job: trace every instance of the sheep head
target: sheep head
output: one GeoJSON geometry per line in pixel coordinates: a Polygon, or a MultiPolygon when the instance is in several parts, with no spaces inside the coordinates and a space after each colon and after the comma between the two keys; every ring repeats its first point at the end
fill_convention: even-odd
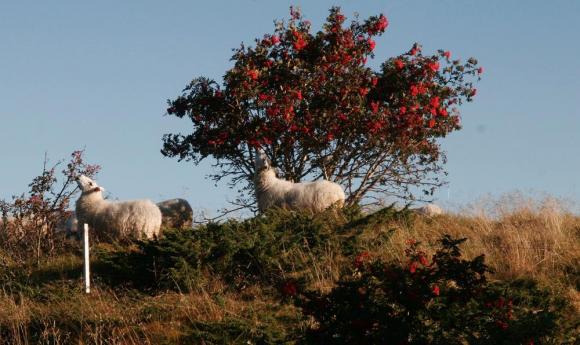
{"type": "Polygon", "coordinates": [[[257,174],[263,170],[266,170],[271,168],[271,163],[266,154],[262,149],[258,149],[256,150],[255,163],[255,170],[257,174]]]}
{"type": "Polygon", "coordinates": [[[78,186],[84,195],[85,194],[96,192],[101,192],[105,190],[102,187],[98,186],[97,183],[88,177],[84,175],[82,175],[77,178],[77,182],[78,186]]]}

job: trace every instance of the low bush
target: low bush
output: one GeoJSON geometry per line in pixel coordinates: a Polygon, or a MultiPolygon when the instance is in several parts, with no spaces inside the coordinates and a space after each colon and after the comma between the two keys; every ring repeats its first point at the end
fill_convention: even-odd
{"type": "MultiPolygon", "coordinates": [[[[100,278],[113,285],[126,285],[143,290],[168,289],[188,290],[203,284],[204,272],[211,276],[218,276],[239,290],[253,284],[279,285],[288,278],[313,281],[312,265],[332,256],[339,261],[360,249],[363,234],[390,220],[408,216],[407,210],[397,211],[391,206],[372,215],[365,216],[354,208],[342,211],[330,210],[320,215],[282,210],[273,210],[264,215],[242,221],[232,220],[222,223],[211,223],[188,230],[167,230],[160,239],[151,241],[134,241],[130,247],[118,245],[100,245],[96,251],[95,271],[100,278]]],[[[339,271],[329,273],[338,276],[339,271]]]]}
{"type": "Polygon", "coordinates": [[[65,234],[65,223],[72,213],[68,209],[73,198],[79,191],[75,181],[78,176],[85,175],[92,177],[98,173],[100,166],[85,163],[83,150],[72,152],[70,161],[63,167],[59,174],[57,170],[63,165],[63,161],[58,161],[53,166],[48,166],[48,158],[45,157],[42,173],[34,178],[28,186],[30,190],[18,196],[13,196],[11,201],[0,200],[0,265],[2,260],[2,251],[13,261],[25,265],[33,257],[37,266],[43,261],[47,261],[59,254],[66,253],[68,249],[64,240],[65,234]]]}
{"type": "Polygon", "coordinates": [[[275,344],[288,343],[289,334],[287,332],[289,327],[278,320],[268,320],[269,322],[256,326],[243,319],[230,318],[225,320],[217,322],[203,322],[199,321],[195,322],[189,326],[188,335],[182,338],[183,343],[198,344],[196,343],[207,344],[275,344]]]}
{"type": "Polygon", "coordinates": [[[382,344],[386,342],[394,344],[494,344],[574,343],[574,325],[563,324],[567,312],[573,311],[563,299],[558,298],[539,288],[532,281],[489,282],[486,275],[491,271],[485,264],[484,255],[469,260],[463,259],[459,246],[466,239],[455,239],[445,235],[440,241],[440,247],[430,261],[419,247],[419,242],[410,241],[406,254],[409,260],[403,267],[398,263],[386,263],[381,260],[373,260],[366,251],[354,257],[354,270],[342,276],[337,285],[328,294],[317,291],[296,292],[296,303],[303,308],[304,315],[314,320],[315,326],[310,329],[304,339],[304,343],[345,344],[382,344]]]}

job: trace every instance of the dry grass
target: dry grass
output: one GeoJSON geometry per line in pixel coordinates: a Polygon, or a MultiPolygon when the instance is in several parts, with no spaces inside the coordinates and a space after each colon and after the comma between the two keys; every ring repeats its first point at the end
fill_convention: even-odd
{"type": "MultiPolygon", "coordinates": [[[[568,294],[580,309],[580,302],[578,290],[580,286],[580,216],[573,214],[565,207],[552,199],[540,201],[527,200],[509,204],[510,197],[485,208],[478,207],[464,210],[459,214],[449,214],[433,217],[416,217],[412,224],[401,222],[392,225],[395,230],[387,243],[376,243],[371,238],[368,242],[370,251],[385,258],[405,262],[404,252],[408,238],[422,241],[428,253],[432,253],[437,240],[444,234],[468,238],[462,248],[465,255],[471,258],[484,253],[488,265],[495,271],[492,277],[499,280],[519,278],[532,278],[544,286],[568,294]]],[[[376,230],[385,232],[389,227],[376,230]]]]}
{"type": "MultiPolygon", "coordinates": [[[[420,241],[428,254],[433,254],[439,240],[445,233],[457,237],[464,237],[468,240],[462,246],[462,251],[468,259],[484,254],[488,265],[493,269],[492,279],[507,280],[522,278],[531,278],[555,292],[568,295],[580,311],[580,227],[580,216],[571,212],[564,202],[549,198],[538,200],[526,198],[519,194],[510,194],[499,199],[466,208],[457,213],[449,213],[436,217],[415,216],[410,220],[403,220],[377,225],[362,236],[362,247],[373,256],[406,264],[405,250],[408,246],[407,240],[412,239],[420,241]]],[[[313,260],[313,254],[307,249],[290,253],[293,262],[302,263],[313,262],[307,272],[291,272],[304,274],[311,283],[309,287],[323,291],[330,290],[346,266],[352,263],[352,258],[347,258],[329,248],[325,254],[313,260]]]]}
{"type": "Polygon", "coordinates": [[[227,292],[220,282],[216,282],[210,290],[197,291],[189,293],[168,292],[156,296],[124,294],[107,289],[94,289],[89,296],[77,290],[68,292],[59,297],[51,293],[49,299],[44,301],[34,300],[28,297],[11,295],[4,293],[0,294],[0,344],[138,344],[179,343],[183,336],[190,332],[190,328],[195,326],[196,322],[219,323],[228,320],[241,320],[253,327],[258,328],[264,324],[263,315],[273,315],[281,317],[294,317],[298,314],[293,306],[281,305],[270,296],[264,295],[261,290],[255,287],[241,293],[227,292]],[[31,329],[36,329],[37,339],[29,334],[31,329]]]}
{"type": "Polygon", "coordinates": [[[336,252],[331,248],[327,246],[324,250],[324,255],[318,256],[308,249],[298,249],[291,253],[292,257],[292,262],[303,264],[310,263],[310,268],[302,272],[293,270],[285,274],[285,279],[294,278],[301,275],[311,283],[309,287],[319,291],[328,292],[335,286],[335,282],[339,279],[347,260],[343,256],[336,252]]]}
{"type": "MultiPolygon", "coordinates": [[[[258,329],[274,317],[278,320],[296,320],[298,313],[296,307],[280,303],[278,299],[260,286],[251,286],[240,292],[229,289],[217,277],[209,277],[203,288],[188,293],[166,292],[155,295],[146,295],[133,291],[113,290],[98,284],[91,295],[81,293],[79,277],[69,277],[63,272],[80,271],[80,260],[78,256],[62,256],[45,265],[43,270],[57,274],[46,285],[38,282],[48,276],[45,271],[30,280],[36,282],[27,293],[18,292],[0,284],[0,344],[139,344],[178,343],[194,329],[199,322],[216,323],[239,320],[253,329],[258,329]]],[[[504,200],[490,206],[467,209],[458,214],[447,214],[430,218],[417,215],[411,222],[399,221],[377,225],[362,238],[362,247],[374,256],[407,264],[404,252],[408,238],[422,241],[427,253],[433,253],[437,240],[444,234],[469,238],[462,248],[467,258],[485,254],[488,265],[494,269],[493,279],[533,278],[557,293],[567,295],[580,311],[580,216],[573,214],[560,204],[549,199],[541,202],[530,201],[513,203],[504,200]]],[[[314,263],[304,272],[287,271],[287,279],[298,274],[307,278],[312,288],[328,291],[352,259],[337,252],[329,246],[323,255],[316,257],[307,249],[298,249],[286,253],[298,267],[304,267],[304,263],[314,263]]],[[[0,260],[0,274],[3,266],[8,266],[7,260],[0,260]]]]}

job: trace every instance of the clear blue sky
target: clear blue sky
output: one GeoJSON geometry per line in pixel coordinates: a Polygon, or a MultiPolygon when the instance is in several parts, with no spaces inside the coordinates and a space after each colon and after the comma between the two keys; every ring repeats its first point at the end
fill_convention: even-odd
{"type": "Polygon", "coordinates": [[[357,12],[363,17],[384,12],[391,22],[387,32],[377,41],[376,58],[371,64],[377,67],[382,60],[405,51],[416,41],[422,43],[426,53],[442,48],[451,50],[454,57],[477,57],[485,68],[484,79],[479,84],[477,101],[462,108],[464,129],[446,138],[442,144],[448,153],[449,195],[446,187],[438,195],[440,201],[466,203],[488,193],[498,194],[515,190],[545,191],[558,196],[580,201],[580,44],[580,2],[576,1],[389,1],[220,1],[105,1],[86,2],[60,1],[0,1],[0,143],[2,162],[0,172],[0,199],[24,191],[32,177],[39,173],[45,151],[53,160],[67,156],[74,150],[85,147],[88,161],[102,165],[99,181],[116,198],[125,199],[146,197],[156,200],[184,196],[194,207],[213,210],[226,205],[225,200],[233,197],[233,192],[204,179],[210,168],[163,157],[159,152],[163,133],[188,130],[188,122],[164,116],[166,99],[175,97],[193,77],[202,75],[218,79],[230,65],[231,49],[273,30],[273,20],[287,18],[290,4],[301,5],[304,14],[318,29],[332,4],[341,5],[347,17],[357,12]]]}

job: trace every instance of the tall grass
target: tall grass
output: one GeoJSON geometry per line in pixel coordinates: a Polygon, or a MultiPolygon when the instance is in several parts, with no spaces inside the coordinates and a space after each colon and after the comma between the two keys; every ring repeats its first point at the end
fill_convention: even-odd
{"type": "Polygon", "coordinates": [[[390,250],[380,253],[403,261],[406,240],[411,237],[430,245],[444,233],[469,238],[463,249],[467,256],[472,257],[482,254],[486,254],[486,261],[495,271],[493,277],[497,279],[533,278],[546,286],[551,286],[556,289],[567,289],[573,298],[577,298],[577,290],[580,286],[580,216],[572,213],[562,204],[551,198],[539,201],[518,198],[516,203],[513,198],[503,198],[502,200],[484,208],[473,208],[464,210],[459,214],[448,214],[431,218],[419,217],[412,223],[400,223],[396,225],[401,231],[395,231],[387,246],[390,250]]]}

